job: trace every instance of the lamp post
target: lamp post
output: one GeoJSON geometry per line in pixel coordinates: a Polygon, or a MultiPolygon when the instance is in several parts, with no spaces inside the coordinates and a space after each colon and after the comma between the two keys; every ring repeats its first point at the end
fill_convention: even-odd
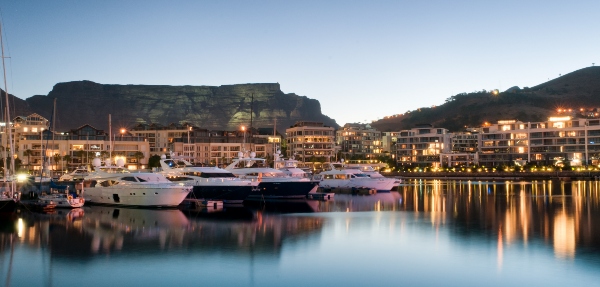
{"type": "Polygon", "coordinates": [[[192,129],[191,125],[189,128],[188,126],[187,135],[188,139],[187,140],[188,145],[190,142],[190,132],[192,129]]]}
{"type": "Polygon", "coordinates": [[[245,145],[246,137],[245,128],[246,130],[245,126],[241,126],[241,129],[243,133],[243,137],[242,150],[245,150],[245,145]]]}

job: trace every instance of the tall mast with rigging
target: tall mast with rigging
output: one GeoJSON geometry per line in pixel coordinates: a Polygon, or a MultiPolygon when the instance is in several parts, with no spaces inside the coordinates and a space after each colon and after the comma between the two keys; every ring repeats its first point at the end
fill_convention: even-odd
{"type": "MultiPolygon", "coordinates": [[[[3,40],[2,28],[2,24],[0,22],[0,45],[2,62],[3,72],[4,87],[5,97],[5,113],[6,125],[5,127],[7,131],[9,144],[9,156],[11,161],[10,170],[14,171],[14,163],[15,163],[13,154],[14,152],[14,144],[12,138],[12,128],[10,125],[10,119],[9,98],[8,100],[9,95],[7,85],[5,63],[5,58],[3,40]]],[[[11,185],[10,192],[12,197],[15,190],[15,184],[14,180],[11,180],[11,185]]],[[[5,181],[7,172],[6,167],[6,160],[4,160],[5,164],[4,173],[5,181]]],[[[14,175],[14,172],[11,171],[11,175],[14,175]]]]}

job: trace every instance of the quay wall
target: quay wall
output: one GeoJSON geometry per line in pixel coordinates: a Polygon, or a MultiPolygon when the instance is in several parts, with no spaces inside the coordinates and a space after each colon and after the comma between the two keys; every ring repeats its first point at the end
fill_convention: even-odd
{"type": "Polygon", "coordinates": [[[550,180],[554,179],[565,180],[585,180],[600,179],[600,171],[567,171],[527,172],[522,172],[405,172],[385,173],[385,177],[396,177],[408,179],[446,179],[450,180],[459,179],[487,179],[510,180],[550,180]]]}

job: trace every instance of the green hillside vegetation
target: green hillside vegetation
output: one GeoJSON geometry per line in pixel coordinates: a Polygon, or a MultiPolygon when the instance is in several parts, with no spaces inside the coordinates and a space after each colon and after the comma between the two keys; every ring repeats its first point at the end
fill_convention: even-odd
{"type": "Polygon", "coordinates": [[[581,69],[531,88],[522,88],[514,87],[503,92],[483,91],[457,94],[446,99],[445,103],[439,106],[428,108],[421,108],[396,117],[392,117],[374,122],[370,125],[382,131],[397,131],[409,129],[421,124],[431,124],[436,127],[446,128],[453,132],[464,130],[465,127],[479,127],[485,122],[495,123],[499,120],[507,120],[514,119],[526,122],[544,121],[549,117],[557,114],[558,109],[571,109],[573,114],[579,113],[581,108],[586,111],[600,107],[600,67],[590,67],[581,69]]]}

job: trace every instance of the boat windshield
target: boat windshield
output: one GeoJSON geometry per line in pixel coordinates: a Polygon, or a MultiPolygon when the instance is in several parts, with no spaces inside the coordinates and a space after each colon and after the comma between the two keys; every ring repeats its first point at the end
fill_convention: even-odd
{"type": "Polygon", "coordinates": [[[360,178],[368,178],[369,176],[365,174],[357,173],[352,175],[355,177],[360,178]]]}

